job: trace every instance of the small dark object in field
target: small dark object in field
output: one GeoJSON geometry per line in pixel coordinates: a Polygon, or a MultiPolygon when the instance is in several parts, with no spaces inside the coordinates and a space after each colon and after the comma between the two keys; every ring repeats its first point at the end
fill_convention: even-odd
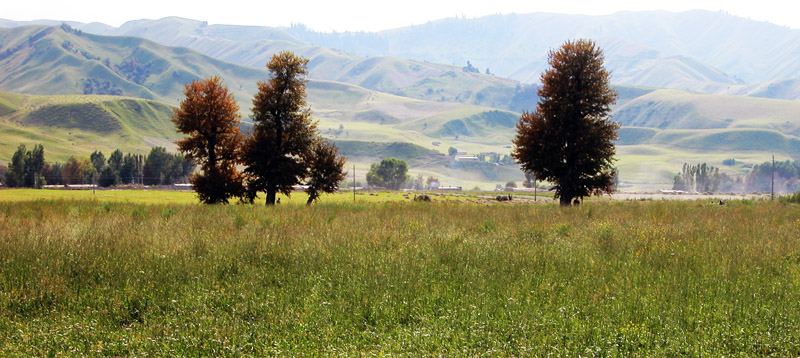
{"type": "Polygon", "coordinates": [[[279,198],[277,198],[276,204],[280,204],[281,203],[281,199],[279,198]]]}
{"type": "Polygon", "coordinates": [[[719,200],[718,206],[719,205],[725,205],[725,202],[723,200],[719,200]]]}
{"type": "Polygon", "coordinates": [[[498,201],[511,201],[512,199],[511,195],[500,195],[496,197],[497,202],[498,201]]]}
{"type": "Polygon", "coordinates": [[[415,195],[413,200],[415,201],[419,201],[430,202],[431,200],[431,199],[428,195],[422,194],[420,195],[415,195]]]}
{"type": "Polygon", "coordinates": [[[579,206],[581,204],[580,200],[576,198],[575,200],[574,198],[573,205],[574,206],[579,206]]]}

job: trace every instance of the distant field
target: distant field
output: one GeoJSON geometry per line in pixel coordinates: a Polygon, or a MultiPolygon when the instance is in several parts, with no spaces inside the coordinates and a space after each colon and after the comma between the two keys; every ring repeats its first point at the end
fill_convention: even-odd
{"type": "MultiPolygon", "coordinates": [[[[190,191],[149,190],[72,190],[50,189],[39,190],[35,189],[5,189],[0,191],[0,202],[23,202],[30,201],[53,202],[90,201],[105,203],[167,204],[199,204],[196,194],[190,191]]],[[[354,203],[411,202],[414,196],[421,193],[394,191],[357,191],[354,199],[352,192],[342,191],[334,194],[323,194],[317,203],[354,203]]],[[[436,192],[425,192],[435,201],[458,201],[489,202],[498,195],[507,195],[507,193],[483,192],[440,193],[436,192]]],[[[282,204],[297,205],[305,205],[308,197],[304,192],[294,192],[288,197],[284,195],[278,195],[282,204]]],[[[533,193],[510,193],[521,201],[527,202],[533,199],[533,193]]],[[[552,193],[540,193],[538,197],[552,199],[552,193]]],[[[257,199],[256,204],[263,205],[263,199],[257,199]]],[[[232,200],[230,204],[236,204],[236,200],[232,200]]]]}
{"type": "Polygon", "coordinates": [[[129,203],[91,200],[0,202],[0,356],[498,356],[798,356],[800,347],[800,206],[766,202],[738,201],[715,207],[703,202],[597,202],[566,210],[554,205],[467,205],[451,203],[352,203],[330,200],[319,205],[221,206],[129,203]]]}

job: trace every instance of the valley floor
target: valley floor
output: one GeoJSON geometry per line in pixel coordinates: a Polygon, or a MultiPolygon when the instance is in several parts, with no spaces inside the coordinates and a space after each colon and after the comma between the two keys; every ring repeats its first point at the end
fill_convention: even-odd
{"type": "Polygon", "coordinates": [[[16,190],[1,190],[0,195],[0,356],[362,356],[366,355],[455,356],[630,356],[798,356],[800,345],[800,205],[738,199],[716,207],[704,201],[593,201],[569,210],[553,205],[464,205],[453,200],[424,203],[323,201],[313,206],[188,205],[194,194],[177,192],[183,203],[165,203],[163,192],[147,193],[153,198],[125,201],[53,198],[40,200],[9,199],[16,190]]]}

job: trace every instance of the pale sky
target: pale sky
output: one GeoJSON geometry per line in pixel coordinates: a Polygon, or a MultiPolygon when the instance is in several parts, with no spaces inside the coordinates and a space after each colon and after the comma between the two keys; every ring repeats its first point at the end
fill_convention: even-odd
{"type": "Polygon", "coordinates": [[[128,20],[147,19],[157,19],[169,16],[176,16],[207,21],[211,24],[226,24],[268,26],[287,26],[293,23],[302,23],[317,31],[375,31],[419,24],[438,19],[457,16],[471,18],[494,14],[545,12],[594,15],[606,15],[621,11],[665,10],[675,12],[697,9],[716,11],[720,10],[739,16],[800,29],[800,2],[793,0],[764,0],[756,1],[718,0],[683,0],[661,1],[631,0],[527,1],[483,0],[438,1],[434,0],[403,0],[390,2],[358,0],[334,1],[317,0],[259,1],[233,0],[216,1],[152,0],[118,1],[100,0],[33,0],[29,1],[5,1],[0,12],[0,18],[18,21],[40,19],[87,22],[100,22],[115,26],[119,26],[128,20]]]}

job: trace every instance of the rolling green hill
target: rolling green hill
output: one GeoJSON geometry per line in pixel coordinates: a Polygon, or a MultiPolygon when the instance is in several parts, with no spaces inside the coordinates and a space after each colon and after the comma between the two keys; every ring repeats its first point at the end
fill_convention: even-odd
{"type": "Polygon", "coordinates": [[[45,145],[47,161],[65,161],[70,155],[87,155],[95,150],[109,152],[118,148],[124,151],[146,153],[152,146],[163,146],[174,149],[173,141],[178,138],[173,125],[170,121],[172,111],[171,107],[159,102],[128,97],[96,95],[61,95],[47,96],[25,95],[4,92],[0,93],[0,161],[8,161],[18,144],[29,144],[40,143],[45,145]]]}
{"type": "Polygon", "coordinates": [[[380,56],[362,57],[336,50],[336,46],[325,47],[313,46],[290,33],[290,29],[263,27],[224,25],[209,25],[205,22],[175,17],[168,17],[157,20],[143,20],[131,21],[116,29],[105,29],[98,32],[105,35],[142,37],[165,45],[188,47],[207,55],[237,64],[262,68],[270,59],[272,55],[280,51],[289,50],[309,59],[310,79],[350,83],[369,89],[420,99],[465,103],[508,109],[518,82],[479,73],[465,73],[459,66],[438,64],[395,57],[380,56]]]}
{"type": "MultiPolygon", "coordinates": [[[[155,145],[171,148],[177,136],[169,120],[171,109],[182,95],[183,82],[218,74],[234,92],[246,117],[257,81],[267,78],[266,71],[220,61],[186,48],[173,48],[138,38],[91,35],[66,26],[51,27],[29,26],[0,30],[0,89],[39,94],[63,94],[59,96],[38,96],[3,93],[0,99],[0,161],[7,161],[18,143],[44,143],[49,158],[62,160],[70,155],[117,149],[142,152],[155,145]]],[[[513,102],[517,111],[530,110],[535,103],[535,89],[487,75],[467,72],[455,67],[384,57],[359,58],[334,50],[307,47],[290,32],[256,28],[205,26],[191,22],[162,21],[154,24],[178,24],[151,29],[161,36],[195,30],[197,42],[244,39],[257,42],[269,41],[294,44],[311,56],[312,71],[333,71],[344,82],[312,79],[308,84],[308,100],[322,134],[340,144],[359,174],[365,172],[370,163],[387,156],[401,157],[412,163],[412,173],[441,177],[450,185],[493,187],[496,183],[523,178],[518,169],[486,163],[456,163],[443,155],[450,146],[469,154],[491,153],[508,154],[519,112],[504,110],[513,102]]],[[[763,162],[772,153],[784,159],[800,158],[800,102],[724,95],[704,95],[685,91],[629,86],[614,86],[620,95],[613,117],[623,125],[617,147],[622,181],[640,189],[649,185],[669,185],[670,179],[684,162],[707,162],[718,167],[723,159],[734,158],[743,164],[763,162]]],[[[743,173],[745,166],[724,168],[731,173],[743,173]]]]}
{"type": "MultiPolygon", "coordinates": [[[[437,139],[411,130],[396,129],[362,113],[391,117],[411,123],[419,116],[440,113],[444,116],[451,112],[480,117],[495,111],[481,107],[423,101],[370,91],[353,85],[314,81],[309,84],[309,92],[325,101],[310,101],[324,135],[332,139],[349,158],[348,165],[356,165],[358,175],[361,181],[370,164],[386,157],[394,157],[409,161],[411,173],[437,177],[449,185],[493,187],[496,183],[522,179],[522,174],[514,167],[498,167],[489,163],[457,163],[448,158],[441,152],[446,146],[438,148],[431,143],[437,139]],[[347,134],[325,131],[327,126],[334,127],[345,123],[347,134]],[[361,106],[371,108],[364,111],[361,106]]],[[[96,149],[108,153],[118,148],[126,152],[146,153],[152,146],[163,146],[174,151],[174,141],[179,138],[171,121],[172,107],[159,102],[128,97],[100,95],[63,95],[43,96],[0,92],[0,162],[7,163],[18,144],[44,144],[47,161],[64,161],[73,155],[87,156],[96,149]]],[[[492,148],[491,145],[470,144],[466,135],[460,142],[460,148],[492,148]]]]}
{"type": "Polygon", "coordinates": [[[666,129],[712,129],[735,128],[768,129],[795,136],[800,136],[800,101],[780,100],[737,96],[697,94],[683,91],[661,89],[648,93],[630,100],[615,110],[614,118],[624,126],[643,127],[666,129]]]}
{"type": "Polygon", "coordinates": [[[54,27],[26,26],[9,29],[0,29],[0,90],[37,94],[94,94],[130,96],[175,104],[182,95],[183,85],[195,79],[218,75],[222,77],[240,102],[246,103],[256,88],[256,81],[267,78],[267,71],[224,62],[185,48],[172,48],[139,38],[129,37],[109,37],[90,34],[64,26],[54,27]]]}

